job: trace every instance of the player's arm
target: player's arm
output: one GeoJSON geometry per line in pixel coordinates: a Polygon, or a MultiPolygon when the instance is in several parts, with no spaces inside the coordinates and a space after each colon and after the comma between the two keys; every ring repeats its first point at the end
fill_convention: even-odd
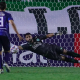
{"type": "Polygon", "coordinates": [[[56,35],[61,35],[61,33],[49,33],[46,35],[41,35],[38,37],[42,40],[46,39],[50,37],[52,37],[56,35]]]}
{"type": "Polygon", "coordinates": [[[26,44],[23,44],[19,46],[12,44],[11,45],[10,52],[12,53],[16,53],[20,51],[18,50],[28,50],[29,48],[30,47],[26,44]]]}
{"type": "Polygon", "coordinates": [[[9,20],[9,22],[12,26],[14,30],[19,38],[20,41],[23,39],[18,32],[15,24],[13,20],[9,20]]]}
{"type": "Polygon", "coordinates": [[[47,38],[52,37],[56,35],[61,35],[61,33],[59,32],[57,33],[50,33],[46,35],[47,38]]]}
{"type": "Polygon", "coordinates": [[[52,37],[56,34],[52,33],[49,33],[51,34],[47,34],[46,37],[47,38],[52,37]]]}
{"type": "Polygon", "coordinates": [[[22,50],[23,50],[23,47],[22,46],[18,46],[19,49],[22,50]]]}
{"type": "Polygon", "coordinates": [[[46,35],[39,35],[39,38],[42,40],[46,39],[55,35],[54,33],[50,33],[46,35]]]}
{"type": "Polygon", "coordinates": [[[18,45],[18,49],[23,50],[28,50],[29,49],[29,45],[26,43],[21,44],[19,47],[18,45]]]}

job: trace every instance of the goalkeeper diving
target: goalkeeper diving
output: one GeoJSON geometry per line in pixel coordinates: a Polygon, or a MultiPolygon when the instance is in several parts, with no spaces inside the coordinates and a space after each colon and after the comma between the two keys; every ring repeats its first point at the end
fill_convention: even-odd
{"type": "Polygon", "coordinates": [[[26,39],[27,43],[20,46],[16,46],[15,44],[16,47],[14,51],[12,48],[14,47],[11,47],[12,50],[10,51],[15,52],[17,52],[17,50],[29,50],[35,53],[43,56],[49,59],[54,60],[60,60],[73,63],[80,63],[80,59],[79,61],[74,59],[75,58],[70,58],[66,57],[66,55],[73,56],[71,57],[76,57],[80,58],[80,55],[76,53],[71,51],[67,51],[67,50],[54,44],[51,44],[42,42],[42,40],[46,39],[50,37],[52,37],[58,34],[56,33],[52,33],[45,35],[40,35],[32,36],[32,34],[31,33],[27,33],[23,36],[25,36],[25,41],[26,39]]]}

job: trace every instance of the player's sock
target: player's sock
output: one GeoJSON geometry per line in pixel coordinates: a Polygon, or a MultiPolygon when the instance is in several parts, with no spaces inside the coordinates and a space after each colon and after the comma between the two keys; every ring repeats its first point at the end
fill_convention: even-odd
{"type": "Polygon", "coordinates": [[[1,64],[3,70],[3,61],[1,64]]]}
{"type": "Polygon", "coordinates": [[[9,52],[5,52],[5,62],[7,62],[3,65],[5,66],[7,72],[10,72],[10,69],[8,64],[9,56],[9,52]]]}
{"type": "Polygon", "coordinates": [[[5,62],[8,63],[9,57],[9,52],[5,52],[5,62]]]}
{"type": "Polygon", "coordinates": [[[0,55],[0,69],[2,69],[2,55],[0,55]]]}
{"type": "Polygon", "coordinates": [[[73,57],[79,57],[80,59],[80,54],[74,53],[76,52],[67,51],[67,55],[69,55],[73,57]]]}
{"type": "Polygon", "coordinates": [[[79,63],[78,60],[72,59],[74,58],[68,58],[66,56],[64,61],[74,63],[79,63]]]}

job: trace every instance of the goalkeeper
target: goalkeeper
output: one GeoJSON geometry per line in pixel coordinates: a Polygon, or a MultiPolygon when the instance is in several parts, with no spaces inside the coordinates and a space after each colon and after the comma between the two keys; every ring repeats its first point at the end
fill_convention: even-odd
{"type": "Polygon", "coordinates": [[[54,60],[60,60],[73,63],[80,63],[80,61],[76,60],[73,58],[69,58],[64,55],[68,55],[74,57],[79,57],[80,59],[80,55],[74,52],[68,51],[63,48],[53,44],[50,44],[42,42],[42,40],[46,39],[50,37],[52,37],[58,34],[56,32],[55,34],[53,33],[49,34],[40,36],[35,36],[33,37],[30,33],[26,33],[25,36],[25,38],[27,42],[26,44],[19,46],[17,47],[21,50],[29,50],[43,56],[49,59],[54,60]]]}

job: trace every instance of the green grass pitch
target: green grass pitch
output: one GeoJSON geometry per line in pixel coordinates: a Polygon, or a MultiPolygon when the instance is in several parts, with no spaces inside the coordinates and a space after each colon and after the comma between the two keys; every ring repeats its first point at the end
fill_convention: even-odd
{"type": "Polygon", "coordinates": [[[80,80],[80,68],[70,67],[11,67],[11,72],[9,73],[6,72],[4,68],[4,73],[2,74],[0,74],[0,80],[80,80]]]}

